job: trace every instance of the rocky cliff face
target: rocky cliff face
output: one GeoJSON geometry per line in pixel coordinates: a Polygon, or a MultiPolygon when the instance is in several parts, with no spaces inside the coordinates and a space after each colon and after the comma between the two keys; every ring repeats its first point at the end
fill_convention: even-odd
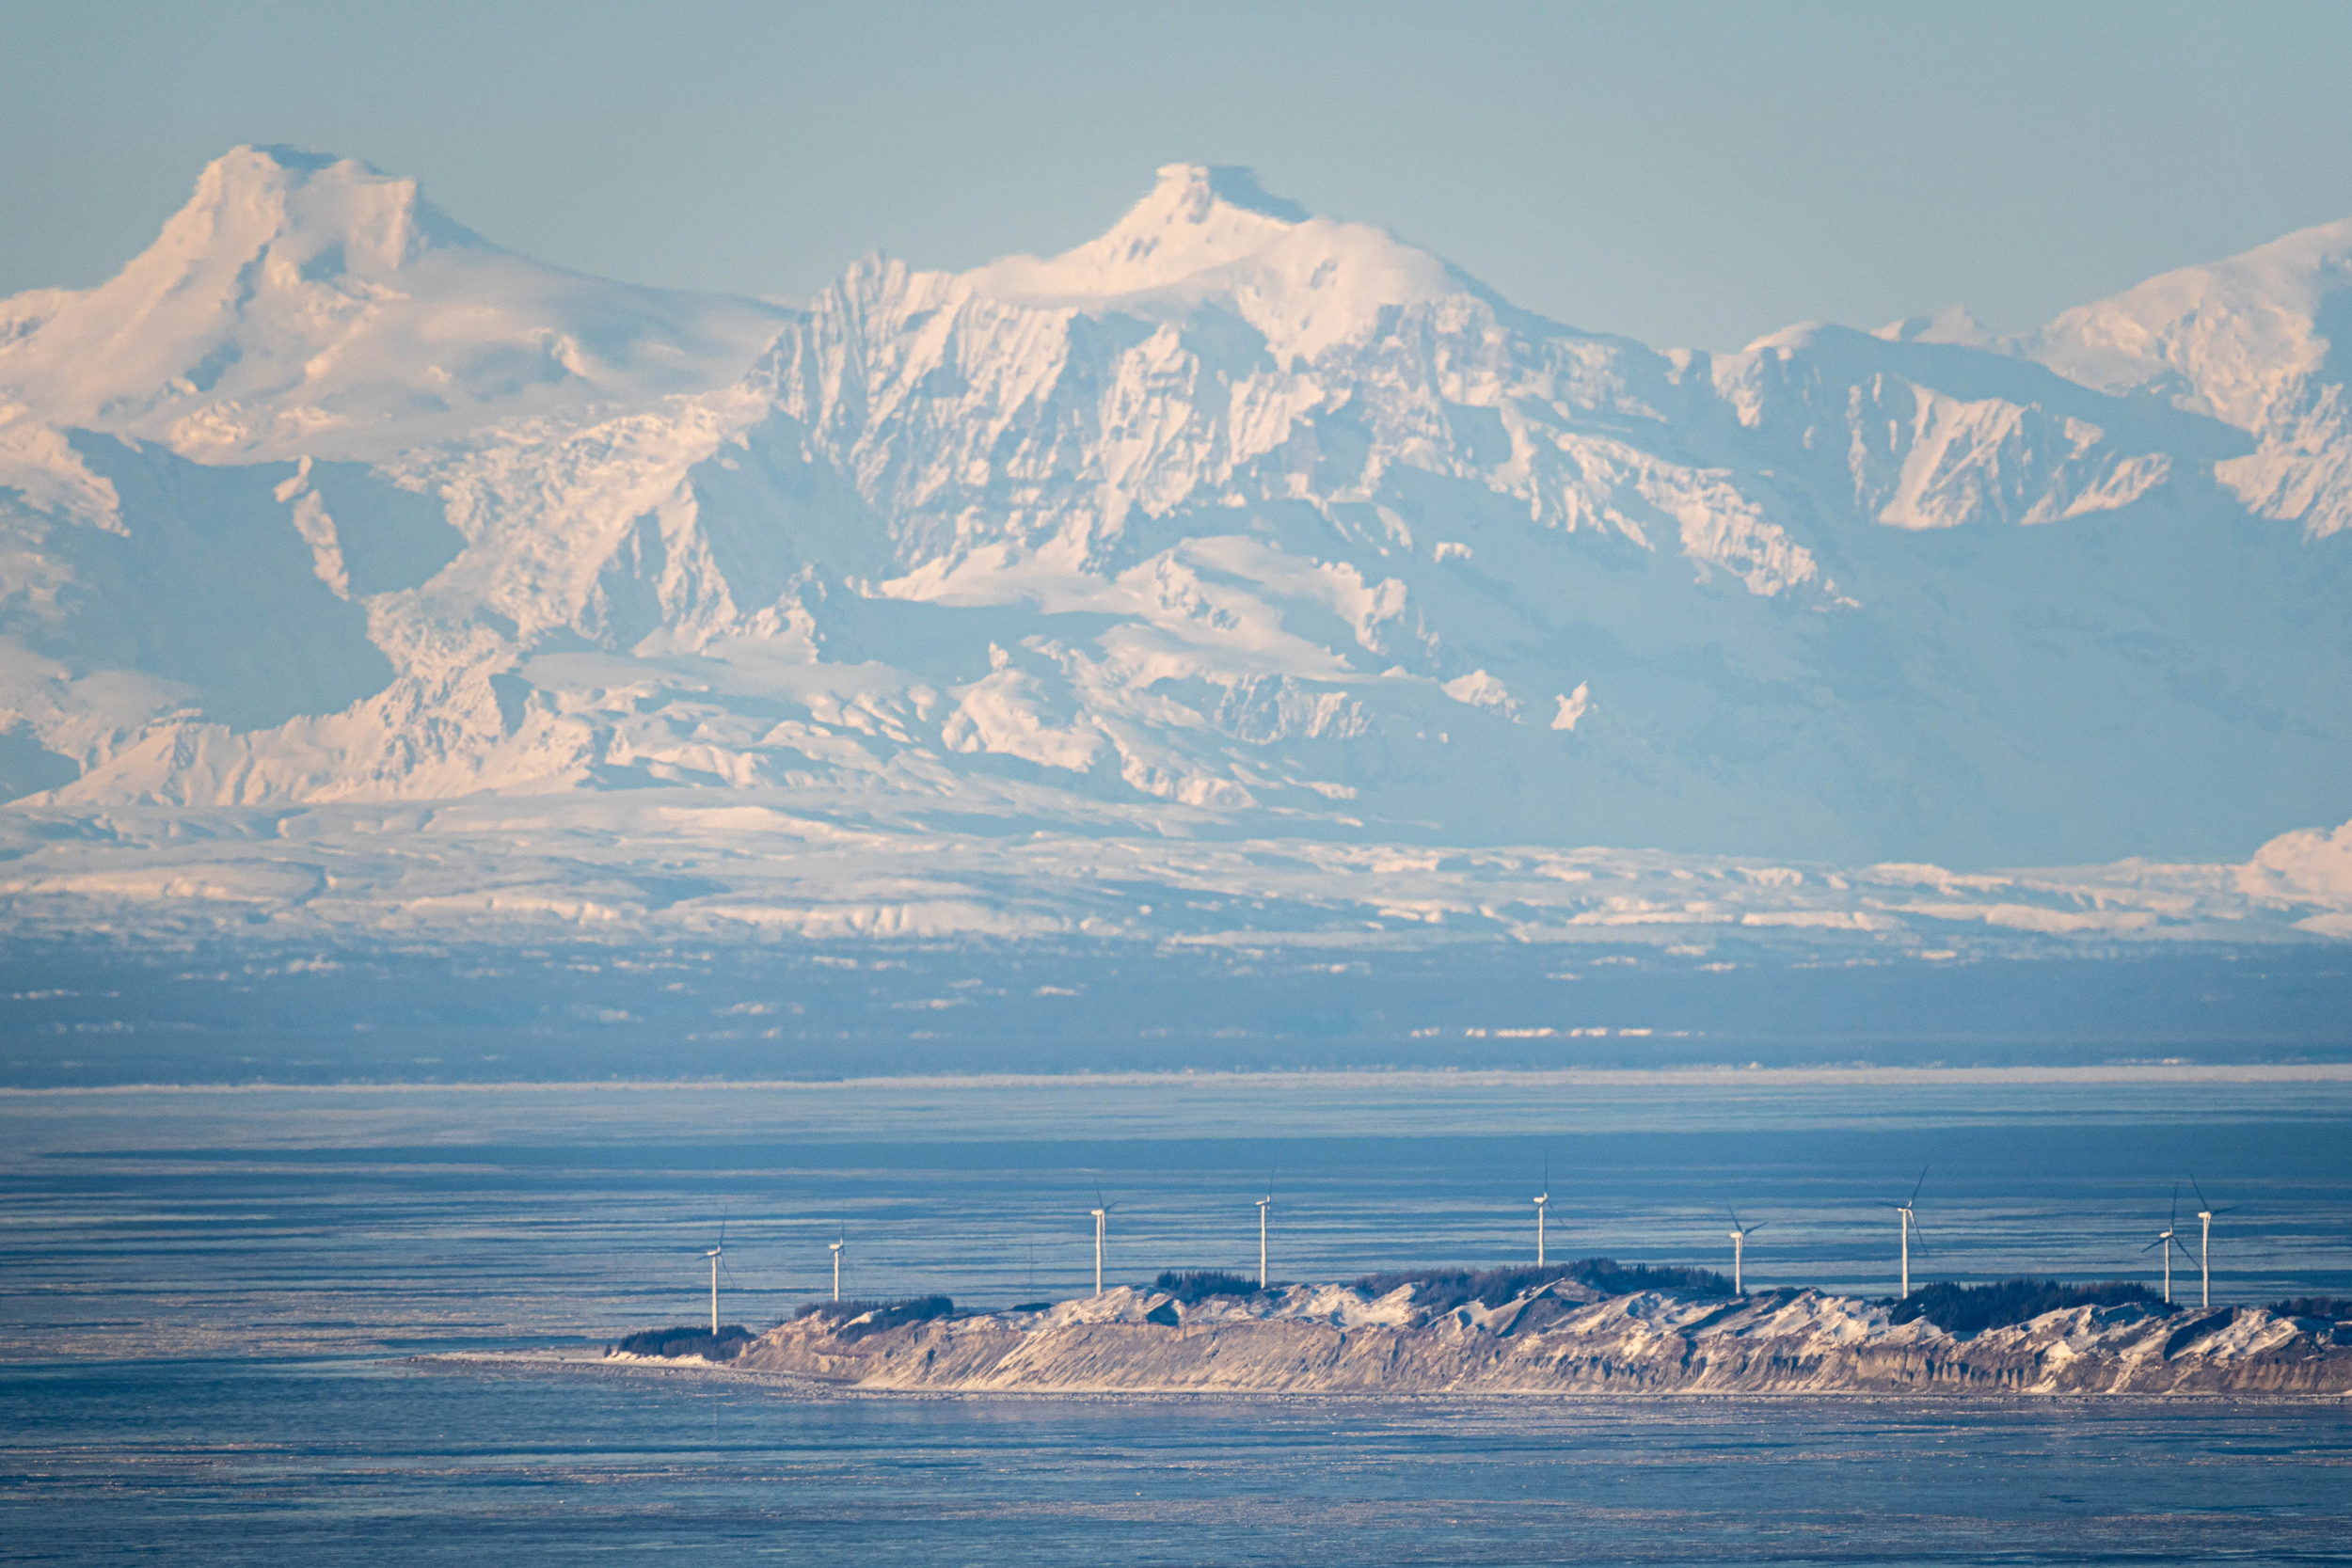
{"type": "Polygon", "coordinates": [[[1920,1320],[1895,1325],[1885,1306],[1801,1291],[1694,1301],[1652,1292],[1603,1298],[1579,1286],[1555,1283],[1489,1308],[1473,1303],[1435,1311],[1416,1306],[1410,1285],[1375,1299],[1359,1290],[1326,1285],[1184,1306],[1161,1293],[1121,1289],[1039,1312],[981,1314],[861,1333],[859,1323],[805,1318],[768,1332],[743,1355],[741,1365],[872,1389],[1048,1392],[1487,1393],[1916,1393],[2335,1395],[2352,1392],[2352,1331],[2250,1308],[2169,1312],[2141,1306],[2075,1308],[1963,1338],[1920,1320]]]}

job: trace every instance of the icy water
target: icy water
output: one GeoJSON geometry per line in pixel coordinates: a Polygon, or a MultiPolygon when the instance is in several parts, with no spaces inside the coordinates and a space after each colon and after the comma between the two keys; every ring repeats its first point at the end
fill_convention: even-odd
{"type": "Polygon", "coordinates": [[[979,1306],[1067,1294],[1090,1285],[1095,1188],[1112,1203],[1109,1278],[1256,1260],[1255,1199],[1273,1180],[1275,1274],[1325,1279],[1412,1263],[1511,1261],[1533,1254],[1532,1197],[1549,1158],[1554,1254],[1727,1265],[1726,1201],[1755,1224],[1750,1281],[1891,1291],[1895,1201],[1927,1170],[1918,1277],[2159,1277],[2145,1245],[2190,1174],[2223,1207],[2213,1253],[2216,1302],[2352,1291],[2352,1084],[2332,1069],[2252,1080],[2146,1070],[2082,1074],[1344,1075],[739,1085],[128,1091],[0,1095],[0,1560],[575,1560],[603,1552],[852,1562],[2352,1561],[2352,1409],[2181,1402],[1347,1401],[820,1397],[705,1376],[451,1370],[403,1359],[420,1352],[587,1344],[708,1311],[703,1251],[725,1221],[724,1316],[760,1326],[831,1286],[826,1243],[846,1234],[851,1294],[940,1290],[979,1306]]]}
{"type": "Polygon", "coordinates": [[[2352,1497],[2352,1423],[2342,1409],[2093,1406],[1440,1402],[803,1399],[687,1379],[443,1376],[358,1364],[262,1362],[20,1371],[6,1382],[5,1553],[23,1560],[139,1558],[214,1562],[636,1560],[676,1549],[705,1560],[837,1563],[1264,1563],[2342,1561],[2352,1556],[2343,1514],[2352,1497]]]}

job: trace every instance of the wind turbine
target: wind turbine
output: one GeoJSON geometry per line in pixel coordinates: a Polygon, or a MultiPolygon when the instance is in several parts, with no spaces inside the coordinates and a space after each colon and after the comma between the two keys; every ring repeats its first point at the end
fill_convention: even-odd
{"type": "MultiPolygon", "coordinates": [[[[1744,1295],[1742,1274],[1744,1241],[1753,1231],[1761,1227],[1762,1221],[1755,1226],[1744,1225],[1727,1202],[1726,1209],[1734,1227],[1729,1234],[1735,1248],[1735,1293],[1744,1295]]],[[[1907,1259],[1906,1255],[1906,1291],[1907,1296],[1907,1259]]]]}
{"type": "Polygon", "coordinates": [[[715,1341],[719,1332],[719,1308],[718,1305],[720,1262],[723,1252],[723,1240],[725,1222],[723,1217],[718,1244],[705,1254],[710,1265],[710,1299],[711,1333],[715,1341]]]}
{"type": "Polygon", "coordinates": [[[1901,1250],[1900,1296],[1906,1299],[1911,1292],[1909,1282],[1909,1268],[1912,1236],[1916,1227],[1915,1200],[1923,1185],[1928,1167],[1924,1165],[1912,1196],[1903,1204],[1887,1206],[1898,1211],[1901,1228],[1901,1250]]]}
{"type": "Polygon", "coordinates": [[[1547,1150],[1544,1160],[1544,1173],[1543,1191],[1532,1200],[1536,1210],[1537,1223],[1537,1265],[1540,1270],[1546,1266],[1546,1207],[1549,1201],[1549,1163],[1547,1150]]]}
{"type": "Polygon", "coordinates": [[[2204,1196],[2192,1173],[2191,1183],[2201,1205],[2196,1216],[2201,1220],[2201,1244],[2199,1256],[2201,1277],[2201,1309],[2210,1307],[2210,1282],[2209,1260],[2211,1224],[2217,1214],[2233,1212],[2233,1208],[2216,1210],[2204,1196]]]}
{"type": "Polygon", "coordinates": [[[1090,1211],[1095,1222],[1095,1295],[1099,1297],[1104,1291],[1103,1282],[1107,1213],[1116,1206],[1104,1200],[1100,1186],[1097,1182],[1097,1206],[1090,1211]]]}
{"type": "Polygon", "coordinates": [[[1267,1235],[1268,1212],[1273,1201],[1272,1191],[1274,1172],[1270,1166],[1266,1194],[1255,1203],[1259,1212],[1261,1235],[1260,1287],[1262,1291],[1268,1288],[1267,1235]]]}
{"type": "Polygon", "coordinates": [[[846,1234],[844,1230],[834,1243],[829,1244],[833,1257],[834,1284],[833,1289],[833,1300],[837,1303],[841,1298],[841,1269],[842,1254],[846,1247],[846,1234]]]}
{"type": "Polygon", "coordinates": [[[2170,1259],[2174,1249],[2178,1248],[2185,1259],[2190,1257],[2185,1247],[2177,1238],[2178,1185],[2176,1181],[2172,1198],[2171,1216],[2167,1227],[2149,1246],[2140,1249],[2142,1253],[2149,1250],[2162,1249],[2164,1267],[2164,1284],[2163,1298],[2166,1305],[2171,1305],[2171,1278],[2170,1259]]]}

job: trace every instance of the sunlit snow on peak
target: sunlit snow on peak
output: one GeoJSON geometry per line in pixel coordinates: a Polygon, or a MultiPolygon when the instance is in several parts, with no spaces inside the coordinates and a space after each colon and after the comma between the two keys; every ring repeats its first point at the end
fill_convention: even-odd
{"type": "Polygon", "coordinates": [[[2116,395],[2152,398],[2249,433],[2258,441],[2256,451],[2217,466],[2216,475],[2259,515],[2301,522],[2312,539],[2352,528],[2352,411],[2344,391],[2352,368],[2352,217],[2294,232],[2229,260],[2169,272],[2110,298],[2064,312],[2017,350],[2072,380],[2116,395]]]}
{"type": "Polygon", "coordinates": [[[1466,292],[1466,282],[1438,258],[1404,244],[1379,228],[1308,215],[1297,204],[1268,196],[1247,170],[1181,163],[1164,166],[1154,188],[1108,232],[1055,259],[1010,257],[963,275],[976,293],[1002,301],[1037,307],[1112,308],[1151,319],[1171,319],[1214,305],[1256,327],[1279,361],[1311,360],[1328,348],[1369,334],[1383,307],[1422,304],[1466,292]]]}
{"type": "Polygon", "coordinates": [[[1942,344],[1997,350],[2006,346],[2003,337],[1979,321],[1964,305],[1955,303],[1932,313],[1903,318],[1878,328],[1871,335],[1885,341],[1942,344]]]}
{"type": "Polygon", "coordinates": [[[360,162],[279,148],[238,147],[205,167],[187,204],[165,225],[154,244],[108,281],[87,291],[40,290],[0,305],[0,393],[38,410],[44,420],[151,439],[207,462],[326,454],[377,460],[505,416],[640,403],[672,392],[704,390],[742,372],[786,314],[755,302],[708,299],[604,282],[544,266],[493,246],[425,202],[415,181],[389,176],[360,162]]]}

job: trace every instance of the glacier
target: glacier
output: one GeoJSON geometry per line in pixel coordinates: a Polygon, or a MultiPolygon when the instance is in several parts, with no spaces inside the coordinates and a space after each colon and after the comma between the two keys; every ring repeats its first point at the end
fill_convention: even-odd
{"type": "Polygon", "coordinates": [[[107,284],[0,302],[0,920],[17,934],[206,929],[513,941],[548,928],[618,940],[1220,938],[1702,942],[1724,928],[1924,953],[1991,942],[2321,942],[2352,935],[2352,425],[2351,219],[2163,278],[2009,337],[1948,312],[1870,331],[1804,323],[1731,353],[1661,349],[1539,318],[1384,229],[1318,216],[1232,168],[1173,164],[1111,231],[1067,253],[945,274],[870,255],[799,305],[635,289],[511,255],[366,165],[280,148],[239,148],[214,163],[153,245],[107,284]]]}

